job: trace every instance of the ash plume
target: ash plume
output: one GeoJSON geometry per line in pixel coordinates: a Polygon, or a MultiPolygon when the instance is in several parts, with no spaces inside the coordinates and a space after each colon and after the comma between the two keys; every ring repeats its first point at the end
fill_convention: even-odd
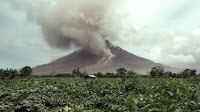
{"type": "Polygon", "coordinates": [[[35,20],[39,25],[40,25],[45,39],[50,46],[55,48],[64,49],[70,49],[74,46],[88,51],[93,54],[101,56],[102,58],[96,65],[98,66],[103,65],[110,62],[113,56],[113,55],[107,47],[105,41],[105,36],[101,33],[103,29],[102,29],[104,25],[104,16],[108,10],[109,9],[109,5],[111,5],[111,0],[107,1],[89,0],[72,0],[74,1],[68,0],[57,0],[53,2],[46,0],[44,0],[48,2],[43,2],[36,0],[40,6],[40,7],[35,7],[33,6],[35,5],[30,5],[34,3],[34,1],[26,0],[28,1],[22,0],[22,1],[18,0],[14,0],[16,4],[17,3],[24,1],[27,4],[22,8],[20,5],[20,8],[25,10],[27,9],[27,16],[31,15],[31,20],[33,16],[35,20]],[[41,13],[37,13],[29,14],[33,12],[31,12],[29,5],[34,7],[31,7],[34,9],[38,8],[41,9],[41,13]],[[40,8],[43,6],[44,9],[40,8]],[[48,3],[48,5],[46,4],[44,3],[48,3]],[[40,4],[45,4],[43,5],[40,4]]]}
{"type": "Polygon", "coordinates": [[[107,9],[104,3],[95,1],[84,2],[79,0],[71,1],[63,1],[61,0],[54,6],[50,8],[42,18],[40,22],[46,41],[52,46],[54,47],[68,49],[73,45],[74,45],[83,49],[87,50],[93,54],[102,56],[102,59],[98,62],[101,63],[106,63],[110,61],[113,56],[109,49],[106,46],[104,38],[101,34],[100,32],[103,25],[103,21],[104,13],[105,15],[107,9]]]}

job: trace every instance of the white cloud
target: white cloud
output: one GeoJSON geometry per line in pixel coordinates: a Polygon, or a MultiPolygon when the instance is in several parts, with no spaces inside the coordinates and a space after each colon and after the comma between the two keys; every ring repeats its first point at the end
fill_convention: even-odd
{"type": "MultiPolygon", "coordinates": [[[[161,63],[172,66],[181,67],[190,67],[196,63],[198,63],[200,59],[199,57],[200,53],[200,50],[198,46],[200,46],[200,36],[193,35],[193,31],[192,31],[186,35],[182,36],[177,36],[175,33],[171,34],[170,32],[170,35],[166,33],[163,33],[163,35],[160,35],[156,44],[151,46],[153,47],[151,49],[148,54],[147,52],[146,58],[150,59],[156,62],[161,63]],[[164,37],[164,38],[161,37],[165,36],[164,37]]],[[[199,67],[197,64],[196,68],[199,67]]]]}
{"type": "Polygon", "coordinates": [[[193,34],[197,36],[200,36],[200,29],[196,29],[192,31],[193,34]]]}
{"type": "Polygon", "coordinates": [[[149,58],[150,59],[158,63],[162,63],[168,65],[172,65],[172,67],[174,63],[177,67],[177,65],[186,64],[195,63],[196,61],[192,55],[175,54],[171,54],[171,53],[165,51],[165,49],[162,49],[162,47],[158,45],[154,46],[150,51],[149,58]]]}

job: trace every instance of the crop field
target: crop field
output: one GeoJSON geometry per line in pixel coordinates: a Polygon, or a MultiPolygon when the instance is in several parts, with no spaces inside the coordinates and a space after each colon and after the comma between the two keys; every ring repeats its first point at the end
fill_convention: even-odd
{"type": "Polygon", "coordinates": [[[0,80],[0,111],[11,112],[78,112],[112,112],[110,111],[119,112],[170,112],[174,111],[178,112],[187,111],[200,111],[200,78],[179,79],[167,78],[142,78],[138,76],[135,76],[131,78],[99,78],[94,80],[79,78],[48,77],[30,78],[20,78],[8,79],[0,80]]]}

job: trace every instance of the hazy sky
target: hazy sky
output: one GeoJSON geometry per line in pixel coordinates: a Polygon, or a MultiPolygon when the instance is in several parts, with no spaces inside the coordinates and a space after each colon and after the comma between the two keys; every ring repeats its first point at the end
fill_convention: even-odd
{"type": "MultiPolygon", "coordinates": [[[[128,51],[139,56],[149,59],[155,62],[176,67],[200,68],[200,12],[200,0],[120,0],[112,1],[105,13],[103,20],[106,24],[102,26],[104,30],[101,31],[106,34],[108,39],[114,44],[119,46],[128,51]]],[[[45,40],[41,27],[36,20],[39,17],[43,14],[48,7],[57,4],[56,0],[1,0],[0,7],[0,68],[20,68],[27,65],[33,67],[37,65],[48,63],[55,59],[73,52],[76,49],[58,49],[54,47],[50,47],[45,40]]]]}

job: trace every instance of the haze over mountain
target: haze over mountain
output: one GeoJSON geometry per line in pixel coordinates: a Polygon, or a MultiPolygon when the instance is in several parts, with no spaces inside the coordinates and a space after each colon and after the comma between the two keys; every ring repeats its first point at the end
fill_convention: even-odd
{"type": "Polygon", "coordinates": [[[162,66],[166,68],[164,69],[167,70],[175,72],[179,72],[182,70],[163,65],[158,63],[154,63],[153,61],[140,57],[139,57],[124,50],[119,47],[116,47],[110,44],[109,41],[106,41],[107,46],[110,50],[114,56],[111,60],[111,61],[102,66],[97,64],[102,57],[97,55],[95,55],[86,50],[82,49],[76,51],[71,54],[68,55],[58,59],[50,63],[38,66],[33,69],[33,74],[36,75],[48,75],[58,73],[68,73],[75,69],[80,68],[81,71],[86,71],[90,73],[99,72],[104,72],[102,73],[109,72],[115,72],[117,68],[123,67],[129,70],[132,70],[138,72],[142,74],[146,74],[150,71],[152,67],[158,66],[162,66]]]}

